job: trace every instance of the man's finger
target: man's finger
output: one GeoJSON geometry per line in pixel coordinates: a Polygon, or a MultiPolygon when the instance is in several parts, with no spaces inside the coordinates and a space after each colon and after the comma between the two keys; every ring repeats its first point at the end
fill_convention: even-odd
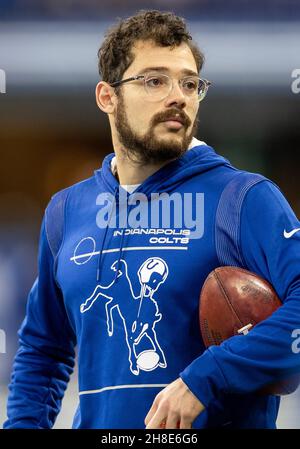
{"type": "Polygon", "coordinates": [[[179,425],[179,427],[177,428],[184,429],[191,429],[192,427],[192,423],[189,421],[185,419],[181,419],[179,425]]]}
{"type": "Polygon", "coordinates": [[[162,414],[162,412],[158,410],[154,415],[150,421],[149,421],[147,426],[146,424],[146,429],[159,429],[162,423],[162,422],[166,422],[166,416],[162,414]]]}
{"type": "Polygon", "coordinates": [[[169,414],[167,418],[165,428],[168,429],[174,429],[178,428],[178,424],[179,420],[177,413],[176,415],[169,414]]]}
{"type": "Polygon", "coordinates": [[[154,415],[156,413],[158,406],[156,402],[154,402],[151,407],[147,415],[146,416],[144,421],[145,425],[147,425],[154,415]]]}

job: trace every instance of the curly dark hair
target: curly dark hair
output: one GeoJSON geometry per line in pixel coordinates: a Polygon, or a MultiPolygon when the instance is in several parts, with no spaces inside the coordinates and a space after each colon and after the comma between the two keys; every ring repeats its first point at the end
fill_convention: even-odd
{"type": "Polygon", "coordinates": [[[204,62],[204,56],[196,44],[192,42],[192,38],[187,29],[184,19],[175,15],[174,13],[154,10],[147,11],[141,10],[137,14],[126,19],[120,20],[118,24],[109,29],[105,36],[105,39],[98,52],[99,64],[98,62],[99,73],[102,80],[111,83],[121,80],[124,73],[134,60],[134,56],[132,52],[132,48],[135,42],[139,40],[151,40],[161,46],[168,46],[173,47],[178,46],[182,43],[186,43],[192,51],[197,67],[199,74],[204,62]]]}

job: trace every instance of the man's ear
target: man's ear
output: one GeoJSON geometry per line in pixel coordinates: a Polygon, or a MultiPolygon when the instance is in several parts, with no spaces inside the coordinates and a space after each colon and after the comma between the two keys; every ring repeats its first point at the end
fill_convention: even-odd
{"type": "Polygon", "coordinates": [[[97,84],[95,92],[96,98],[96,102],[99,108],[104,112],[108,114],[110,114],[114,112],[116,106],[117,98],[115,94],[114,89],[107,83],[103,81],[101,81],[97,84]]]}

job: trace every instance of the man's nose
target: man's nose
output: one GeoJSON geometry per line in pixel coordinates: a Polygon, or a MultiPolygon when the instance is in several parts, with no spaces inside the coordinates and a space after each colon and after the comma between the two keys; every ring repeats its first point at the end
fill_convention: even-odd
{"type": "Polygon", "coordinates": [[[166,96],[165,102],[165,106],[169,107],[175,105],[179,106],[183,109],[186,105],[186,98],[181,89],[178,83],[174,81],[173,84],[172,89],[167,97],[166,96]]]}

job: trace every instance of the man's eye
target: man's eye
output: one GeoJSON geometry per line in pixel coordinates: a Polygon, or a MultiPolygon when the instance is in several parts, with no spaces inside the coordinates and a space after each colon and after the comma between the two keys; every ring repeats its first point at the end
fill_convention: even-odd
{"type": "Polygon", "coordinates": [[[193,91],[197,90],[197,83],[193,81],[187,81],[184,83],[184,87],[186,90],[193,91]]]}
{"type": "Polygon", "coordinates": [[[163,80],[157,77],[156,78],[152,78],[147,80],[146,82],[148,87],[159,87],[163,85],[163,80]]]}

